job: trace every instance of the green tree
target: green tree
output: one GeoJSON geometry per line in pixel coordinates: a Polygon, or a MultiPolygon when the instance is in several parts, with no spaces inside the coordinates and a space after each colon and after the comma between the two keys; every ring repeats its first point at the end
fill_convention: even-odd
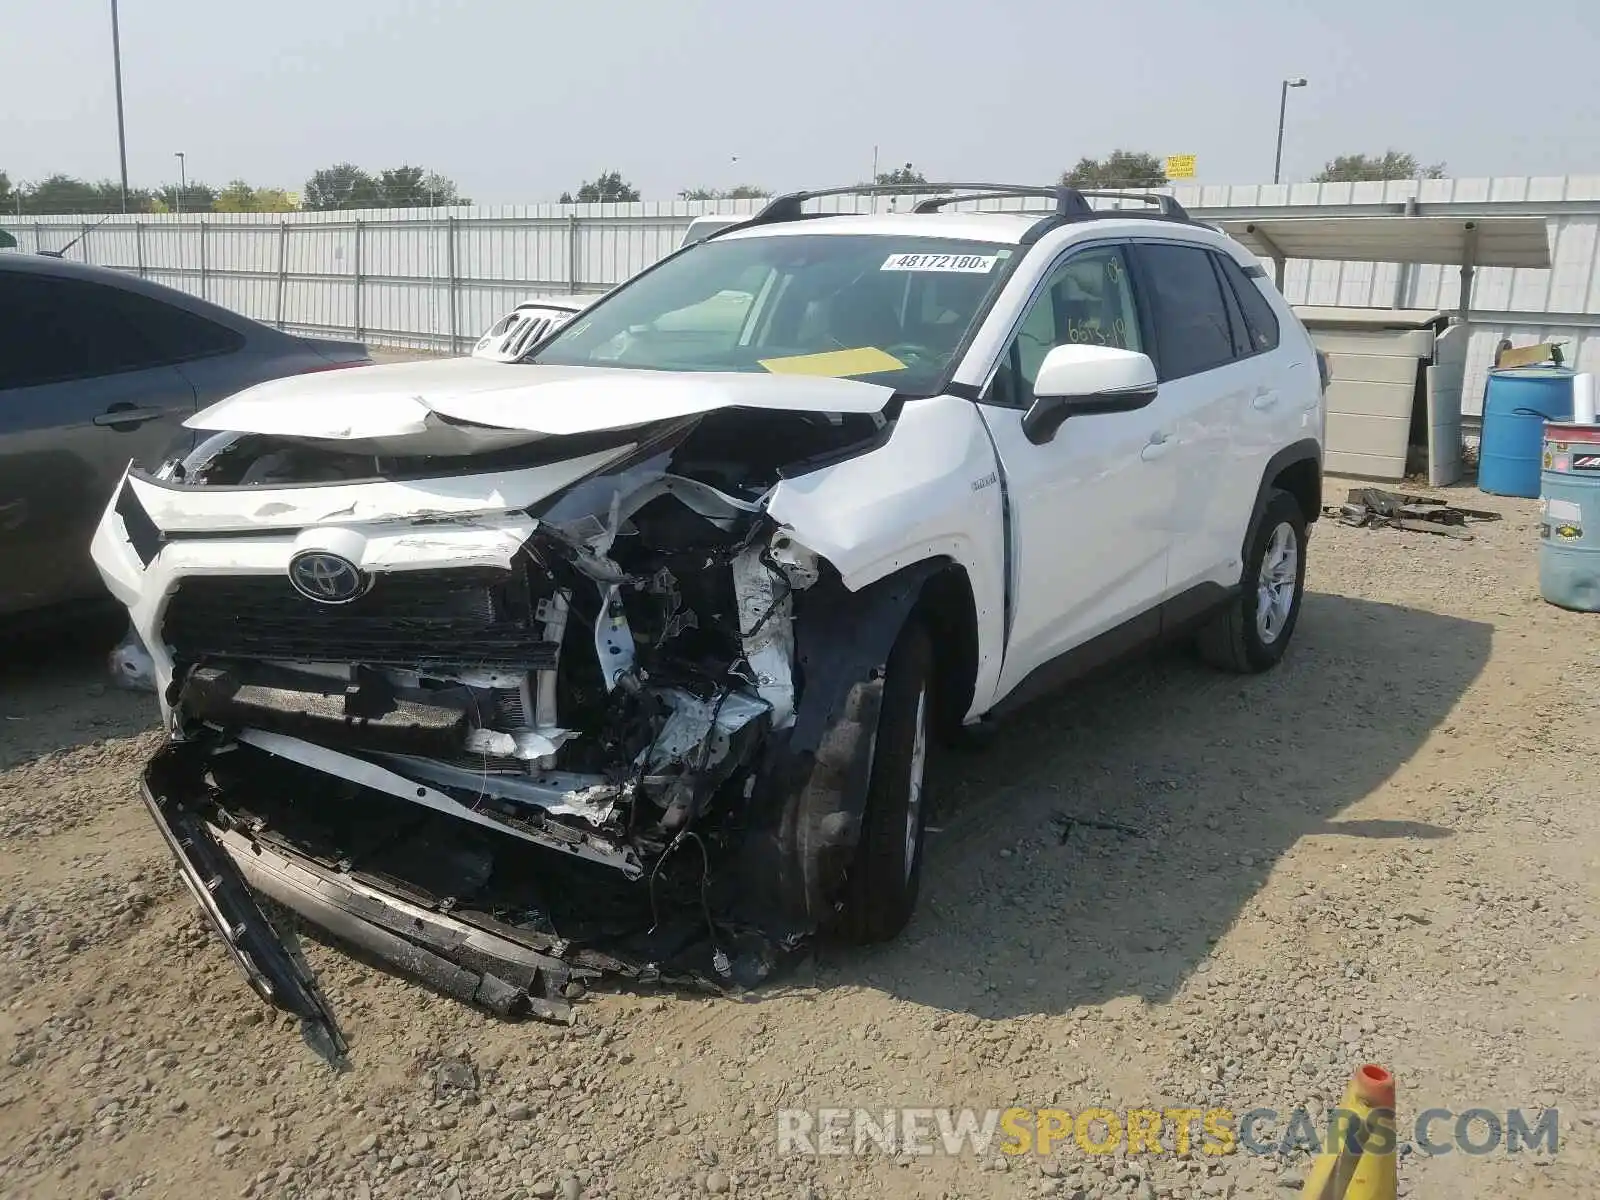
{"type": "Polygon", "coordinates": [[[879,185],[920,185],[928,182],[924,174],[914,168],[913,164],[908,162],[903,167],[899,167],[887,172],[879,172],[874,182],[879,185]]]}
{"type": "Polygon", "coordinates": [[[1152,154],[1115,149],[1103,159],[1084,157],[1061,177],[1061,182],[1068,186],[1086,188],[1144,188],[1161,187],[1168,183],[1163,161],[1152,154]]]}
{"type": "Polygon", "coordinates": [[[45,215],[121,211],[120,187],[108,181],[99,186],[59,173],[50,176],[28,188],[24,197],[25,211],[45,215]],[[106,209],[108,188],[115,191],[114,208],[106,209]]]}
{"type": "Polygon", "coordinates": [[[397,168],[382,170],[377,177],[377,189],[384,207],[423,207],[429,204],[424,187],[425,171],[423,167],[406,165],[397,168]]]}
{"type": "MultiPolygon", "coordinates": [[[[43,214],[79,214],[90,215],[122,212],[121,187],[116,181],[106,180],[93,183],[58,173],[32,186],[23,185],[19,190],[24,212],[43,214]]],[[[130,189],[128,195],[128,211],[134,212],[144,211],[152,195],[148,190],[130,189]]],[[[8,203],[12,212],[16,210],[18,196],[13,195],[8,203]]]]}
{"type": "Polygon", "coordinates": [[[1437,179],[1445,176],[1445,163],[1424,165],[1412,154],[1389,149],[1380,155],[1355,154],[1338,156],[1327,163],[1322,171],[1312,177],[1312,182],[1347,182],[1410,179],[1437,179]]]}
{"type": "Polygon", "coordinates": [[[258,188],[255,192],[255,211],[266,213],[281,213],[297,211],[299,206],[286,190],[274,188],[258,188]]]}
{"type": "Polygon", "coordinates": [[[427,197],[427,201],[430,206],[470,206],[474,203],[471,198],[460,194],[457,184],[451,179],[436,172],[430,172],[424,177],[423,187],[427,197]]]}
{"type": "Polygon", "coordinates": [[[255,189],[244,180],[233,180],[219,191],[214,206],[215,211],[229,213],[245,213],[257,211],[255,207],[255,189]]]}
{"type": "MultiPolygon", "coordinates": [[[[190,213],[216,211],[219,194],[217,190],[203,183],[187,181],[181,192],[177,185],[166,185],[154,193],[143,193],[138,208],[142,210],[148,209],[152,195],[159,198],[165,206],[164,211],[190,213]]],[[[130,191],[130,210],[134,209],[133,195],[130,191]]]]}
{"type": "Polygon", "coordinates": [[[447,177],[417,166],[404,166],[382,171],[377,180],[379,192],[385,207],[421,207],[471,205],[471,199],[460,196],[456,184],[447,177]]]}
{"type": "Polygon", "coordinates": [[[14,210],[18,193],[14,190],[8,175],[5,171],[0,171],[0,211],[14,210]]]}
{"type": "Polygon", "coordinates": [[[366,172],[348,161],[316,171],[306,182],[304,192],[304,206],[307,210],[320,211],[384,207],[379,182],[366,172]]]}
{"type": "Polygon", "coordinates": [[[757,185],[743,184],[727,189],[697,188],[680,191],[679,198],[686,200],[733,200],[766,198],[771,195],[770,190],[757,185]]]}
{"type": "Polygon", "coordinates": [[[295,205],[283,189],[255,188],[243,180],[235,180],[218,192],[213,208],[218,212],[259,213],[276,213],[294,211],[295,205]]]}
{"type": "Polygon", "coordinates": [[[622,178],[619,171],[604,171],[595,181],[585,181],[575,194],[563,191],[559,203],[636,202],[642,197],[640,191],[622,178]]]}

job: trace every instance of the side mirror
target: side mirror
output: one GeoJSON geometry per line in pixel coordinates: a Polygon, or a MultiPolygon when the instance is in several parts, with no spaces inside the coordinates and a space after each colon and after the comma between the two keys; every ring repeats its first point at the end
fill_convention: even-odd
{"type": "Polygon", "coordinates": [[[1096,345],[1070,344],[1051,348],[1040,366],[1033,389],[1036,399],[1022,419],[1022,431],[1031,443],[1041,445],[1050,442],[1068,417],[1133,411],[1149,405],[1157,396],[1157,378],[1153,361],[1143,353],[1096,345]]]}

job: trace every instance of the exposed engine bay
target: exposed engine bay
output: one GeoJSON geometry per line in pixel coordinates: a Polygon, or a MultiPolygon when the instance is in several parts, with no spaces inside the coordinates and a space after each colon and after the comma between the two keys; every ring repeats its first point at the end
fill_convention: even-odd
{"type": "Polygon", "coordinates": [[[113,506],[146,568],[171,548],[175,560],[212,534],[174,528],[182,493],[246,497],[255,492],[523,471],[588,455],[606,464],[532,504],[493,515],[425,511],[399,519],[236,534],[240,558],[288,553],[286,567],[177,568],[148,619],[172,739],[147,771],[146,797],[201,901],[262,994],[305,1018],[311,1040],[332,1059],[343,1054],[342,1037],[315,986],[254,905],[252,889],[452,993],[496,1011],[565,1019],[566,1002],[602,973],[719,988],[751,986],[829,921],[857,841],[887,654],[931,563],[850,593],[832,566],[769,515],[766,501],[779,481],[882,444],[893,415],[726,409],[640,428],[561,438],[504,437],[467,455],[393,453],[401,447],[251,433],[213,433],[153,478],[132,475],[113,506]],[[232,860],[249,889],[212,886],[232,860]]]}

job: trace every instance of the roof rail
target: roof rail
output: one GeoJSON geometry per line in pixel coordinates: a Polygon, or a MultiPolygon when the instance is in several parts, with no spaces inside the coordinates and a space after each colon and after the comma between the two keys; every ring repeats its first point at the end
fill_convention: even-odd
{"type": "Polygon", "coordinates": [[[1071,218],[1088,218],[1094,212],[1075,189],[1059,186],[1034,186],[986,183],[912,183],[908,184],[863,184],[788,193],[773,198],[746,226],[783,222],[827,214],[807,214],[802,211],[802,204],[818,198],[842,195],[900,195],[966,192],[970,195],[940,195],[918,202],[913,212],[932,212],[946,204],[967,200],[1030,196],[1048,197],[1054,201],[1057,216],[1071,218]]]}
{"type": "Polygon", "coordinates": [[[1138,192],[1092,189],[1081,189],[1079,195],[1096,198],[1134,200],[1157,206],[1161,217],[1174,220],[1189,221],[1193,220],[1185,208],[1172,196],[1160,193],[1138,192]]]}
{"type": "Polygon", "coordinates": [[[772,198],[765,207],[749,219],[714,233],[712,237],[739,229],[830,215],[804,212],[802,205],[817,198],[845,195],[897,195],[938,193],[916,202],[911,212],[919,214],[934,213],[953,203],[1030,196],[1050,199],[1054,211],[1029,230],[1023,240],[1030,243],[1060,224],[1100,218],[1138,216],[1188,222],[1193,219],[1174,197],[1158,194],[1081,189],[1066,185],[1021,185],[998,183],[912,183],[908,184],[863,184],[787,193],[772,198]],[[1158,211],[1131,213],[1119,210],[1097,210],[1088,203],[1088,197],[1141,201],[1158,211]]]}
{"type": "Polygon", "coordinates": [[[1056,216],[1064,218],[1085,218],[1093,216],[1093,210],[1075,188],[1059,185],[1036,186],[980,183],[976,184],[949,183],[916,185],[921,191],[935,190],[943,193],[918,202],[913,208],[913,213],[929,213],[936,212],[952,203],[1031,196],[1038,196],[1052,200],[1056,216]]]}

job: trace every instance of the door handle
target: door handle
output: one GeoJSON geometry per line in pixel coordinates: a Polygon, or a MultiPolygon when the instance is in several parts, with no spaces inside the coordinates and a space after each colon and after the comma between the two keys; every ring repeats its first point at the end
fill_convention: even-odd
{"type": "Polygon", "coordinates": [[[1264,390],[1257,393],[1252,401],[1252,407],[1258,411],[1265,411],[1275,407],[1279,400],[1279,395],[1276,391],[1264,390]]]}
{"type": "Polygon", "coordinates": [[[1159,432],[1152,435],[1149,441],[1140,451],[1140,458],[1144,461],[1155,461],[1164,455],[1174,443],[1169,433],[1159,432]]]}
{"type": "Polygon", "coordinates": [[[93,418],[93,425],[118,429],[133,429],[146,422],[159,419],[168,415],[166,410],[157,408],[142,408],[130,405],[123,407],[113,407],[93,418]]]}

